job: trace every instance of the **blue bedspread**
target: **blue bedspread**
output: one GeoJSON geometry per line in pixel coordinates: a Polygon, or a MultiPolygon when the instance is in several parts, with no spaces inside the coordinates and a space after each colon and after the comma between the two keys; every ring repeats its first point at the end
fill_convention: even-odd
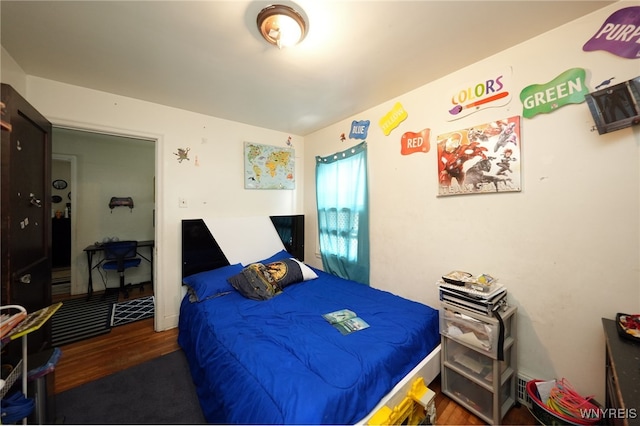
{"type": "Polygon", "coordinates": [[[235,291],[219,297],[192,304],[185,296],[180,309],[178,342],[186,353],[205,418],[212,423],[257,424],[350,424],[359,421],[371,411],[383,396],[429,353],[437,346],[440,340],[438,329],[438,311],[426,305],[316,270],[320,278],[288,286],[280,295],[266,301],[251,301],[235,291]],[[344,336],[321,316],[340,309],[351,309],[371,326],[344,336]]]}

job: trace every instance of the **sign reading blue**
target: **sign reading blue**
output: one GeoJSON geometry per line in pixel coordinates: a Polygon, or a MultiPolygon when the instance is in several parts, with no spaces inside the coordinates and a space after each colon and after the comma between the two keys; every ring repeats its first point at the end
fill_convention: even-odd
{"type": "Polygon", "coordinates": [[[352,123],[351,130],[349,136],[350,139],[362,139],[362,140],[366,139],[370,122],[369,120],[355,121],[355,119],[352,123]]]}

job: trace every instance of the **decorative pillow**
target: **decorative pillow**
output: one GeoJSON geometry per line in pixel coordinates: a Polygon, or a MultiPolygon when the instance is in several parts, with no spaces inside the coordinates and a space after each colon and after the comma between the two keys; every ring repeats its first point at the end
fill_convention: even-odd
{"type": "Polygon", "coordinates": [[[193,302],[198,302],[227,293],[234,290],[227,281],[228,278],[241,271],[243,266],[239,263],[211,270],[202,272],[183,278],[183,285],[186,285],[190,294],[190,300],[193,302]]]}
{"type": "Polygon", "coordinates": [[[279,286],[283,289],[288,286],[295,283],[302,282],[304,278],[299,262],[291,257],[266,264],[265,267],[267,272],[279,286]]]}
{"type": "Polygon", "coordinates": [[[258,262],[247,266],[239,273],[233,276],[228,279],[229,283],[240,293],[247,298],[254,300],[267,300],[280,293],[281,289],[266,271],[266,266],[258,262]]]}
{"type": "Polygon", "coordinates": [[[295,258],[290,259],[296,261],[299,265],[301,269],[303,277],[303,281],[306,281],[318,278],[318,276],[309,266],[295,258]]]}
{"type": "Polygon", "coordinates": [[[249,264],[257,263],[266,264],[285,259],[288,259],[292,257],[290,253],[289,253],[285,250],[280,250],[282,251],[276,253],[268,258],[255,262],[248,264],[242,265],[245,267],[251,265],[249,264]]]}
{"type": "Polygon", "coordinates": [[[228,280],[234,288],[246,297],[253,300],[267,300],[278,294],[287,286],[295,283],[302,282],[304,278],[300,262],[291,258],[287,258],[266,264],[256,263],[246,266],[240,273],[235,275],[228,280]]]}

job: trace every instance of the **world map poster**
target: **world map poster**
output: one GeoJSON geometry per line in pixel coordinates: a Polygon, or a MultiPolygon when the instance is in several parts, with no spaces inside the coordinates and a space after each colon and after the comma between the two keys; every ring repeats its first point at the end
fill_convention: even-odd
{"type": "Polygon", "coordinates": [[[515,116],[440,135],[437,139],[439,196],[480,193],[512,192],[521,190],[521,161],[520,116],[515,116]]]}
{"type": "Polygon", "coordinates": [[[244,175],[245,189],[295,189],[295,151],[291,148],[272,146],[253,143],[245,142],[244,147],[244,165],[245,171],[244,175]]]}

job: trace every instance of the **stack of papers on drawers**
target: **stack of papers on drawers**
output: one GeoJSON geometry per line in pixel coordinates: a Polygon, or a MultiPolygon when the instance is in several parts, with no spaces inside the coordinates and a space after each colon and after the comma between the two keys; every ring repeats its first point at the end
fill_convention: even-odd
{"type": "Polygon", "coordinates": [[[499,282],[494,283],[489,291],[485,292],[476,290],[468,287],[448,283],[443,280],[438,280],[440,300],[481,314],[491,316],[494,311],[501,309],[505,309],[507,305],[506,300],[507,288],[499,282]]]}

